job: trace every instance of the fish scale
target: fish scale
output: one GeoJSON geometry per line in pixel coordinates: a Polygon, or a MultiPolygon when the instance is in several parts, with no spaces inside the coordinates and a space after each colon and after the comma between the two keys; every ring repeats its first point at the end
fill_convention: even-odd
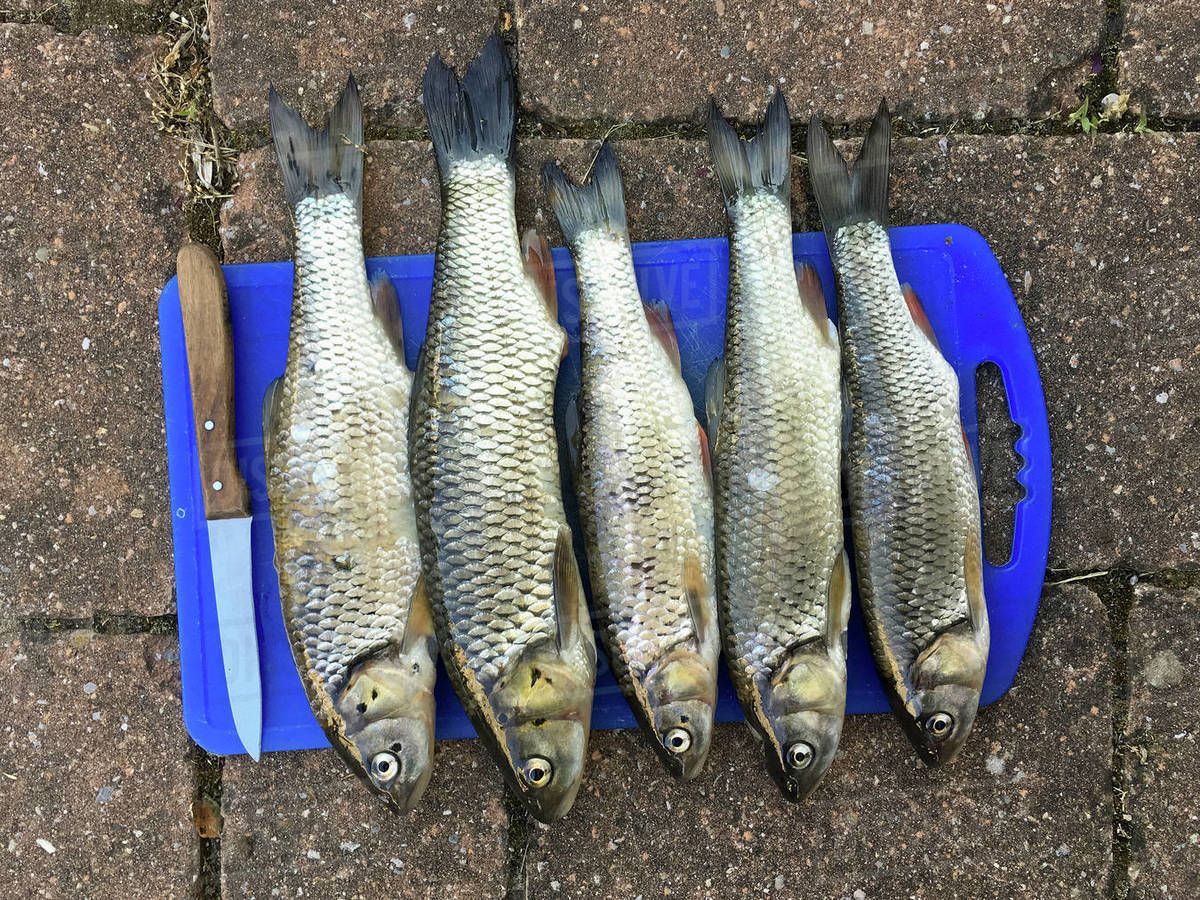
{"type": "Polygon", "coordinates": [[[566,516],[561,501],[552,406],[564,335],[521,265],[512,207],[515,193],[507,164],[495,157],[458,163],[445,182],[444,226],[439,241],[426,364],[437,391],[437,401],[420,404],[423,428],[419,441],[429,452],[414,453],[413,473],[422,521],[427,522],[426,569],[442,602],[433,607],[440,623],[454,635],[478,681],[488,691],[526,645],[557,633],[552,603],[552,569],[558,531],[566,516]],[[479,285],[488,285],[488,302],[461,302],[460,297],[479,285]]]}
{"type": "Polygon", "coordinates": [[[732,213],[730,295],[726,328],[726,382],[714,464],[718,518],[718,578],[732,637],[727,649],[745,678],[769,680],[790,651],[825,634],[830,576],[843,544],[840,487],[838,361],[836,347],[813,326],[796,327],[811,320],[800,304],[792,262],[790,210],[777,196],[761,193],[745,196],[732,213]]]}
{"type": "Polygon", "coordinates": [[[886,228],[867,221],[840,229],[831,245],[843,276],[842,311],[846,379],[852,406],[848,488],[852,506],[862,510],[866,534],[855,546],[869,565],[860,569],[860,578],[868,595],[889,598],[889,603],[873,605],[871,615],[878,617],[902,666],[912,662],[944,631],[969,619],[963,559],[970,535],[979,536],[978,502],[972,465],[964,444],[958,412],[956,374],[938,350],[920,332],[908,310],[894,274],[886,228]]]}
{"type": "Polygon", "coordinates": [[[594,545],[593,584],[600,597],[596,610],[605,624],[615,677],[640,679],[675,646],[698,641],[684,589],[685,561],[691,553],[699,562],[705,583],[713,584],[711,496],[703,466],[691,398],[672,360],[654,338],[641,307],[627,241],[597,232],[577,239],[576,263],[580,282],[589,285],[587,301],[581,304],[582,376],[585,387],[580,398],[580,416],[583,426],[581,505],[590,512],[584,522],[589,541],[594,545]],[[628,365],[627,360],[643,360],[642,365],[628,365]]]}
{"type": "Polygon", "coordinates": [[[355,662],[377,652],[402,634],[421,567],[407,469],[406,433],[409,375],[374,316],[363,261],[357,209],[346,195],[303,200],[296,208],[296,286],[287,367],[281,380],[275,425],[268,436],[267,482],[285,616],[298,655],[326,693],[337,695],[355,662]]]}

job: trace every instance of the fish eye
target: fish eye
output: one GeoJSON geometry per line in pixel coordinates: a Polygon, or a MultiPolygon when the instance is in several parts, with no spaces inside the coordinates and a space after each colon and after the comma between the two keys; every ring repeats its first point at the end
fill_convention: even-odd
{"type": "Polygon", "coordinates": [[[542,757],[530,757],[521,766],[519,770],[522,780],[529,786],[535,788],[542,788],[550,782],[553,771],[551,763],[542,757]]]}
{"type": "Polygon", "coordinates": [[[812,763],[815,753],[811,745],[803,741],[797,741],[787,747],[784,756],[787,767],[797,771],[805,769],[812,763]]]}
{"type": "Polygon", "coordinates": [[[954,718],[946,712],[936,712],[927,717],[924,722],[924,728],[929,735],[935,738],[943,738],[950,734],[954,726],[954,718]]]}
{"type": "Polygon", "coordinates": [[[663,736],[663,743],[667,750],[673,753],[678,754],[686,752],[692,746],[692,738],[688,730],[679,726],[669,729],[663,736]]]}
{"type": "Polygon", "coordinates": [[[370,775],[379,785],[387,785],[396,778],[400,771],[401,766],[397,758],[391,752],[378,752],[370,759],[370,775]]]}

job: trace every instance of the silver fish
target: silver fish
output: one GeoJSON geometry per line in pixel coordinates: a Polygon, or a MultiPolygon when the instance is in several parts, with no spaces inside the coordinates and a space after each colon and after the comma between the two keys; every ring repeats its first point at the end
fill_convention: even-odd
{"type": "Polygon", "coordinates": [[[553,309],[553,268],[545,245],[530,249],[523,266],[514,213],[515,182],[512,164],[513,80],[504,47],[494,35],[460,80],[437,56],[429,63],[424,82],[424,102],[442,179],[442,218],[427,335],[418,368],[410,437],[424,568],[446,668],[476,730],[494,756],[506,780],[536,818],[549,822],[568,812],[580,785],[589,730],[596,655],[593,636],[562,501],[553,405],[556,380],[566,341],[553,309]]]}
{"type": "Polygon", "coordinates": [[[851,173],[815,116],[808,131],[808,155],[812,182],[839,283],[839,321],[851,418],[846,470],[856,556],[856,569],[867,635],[878,671],[899,721],[927,765],[946,763],[958,753],[976,716],[988,655],[989,627],[983,590],[979,498],[972,461],[960,423],[958,379],[939,349],[928,320],[914,294],[900,286],[891,255],[887,224],[890,118],[883,103],[851,173]]]}
{"type": "Polygon", "coordinates": [[[851,600],[844,548],[840,480],[841,404],[838,350],[816,273],[809,267],[798,276],[793,265],[790,193],[790,124],[783,96],[777,93],[755,138],[741,142],[713,103],[709,118],[709,142],[731,224],[729,293],[727,305],[724,360],[716,362],[709,378],[709,432],[713,437],[718,580],[726,658],[747,722],[762,744],[769,771],[787,798],[801,801],[816,787],[835,755],[843,723],[846,691],[846,629],[851,600]]]}
{"type": "Polygon", "coordinates": [[[271,386],[264,411],[267,483],[284,617],[299,672],[313,710],[335,748],[374,791],[403,810],[417,803],[430,778],[433,762],[435,647],[430,613],[422,584],[414,505],[407,464],[407,414],[412,375],[404,366],[396,296],[386,280],[369,289],[361,241],[362,119],[357,87],[351,78],[324,131],[314,131],[272,91],[270,120],[288,200],[295,214],[295,287],[286,370],[271,386]]]}
{"type": "Polygon", "coordinates": [[[643,306],[636,281],[626,222],[620,171],[611,145],[604,143],[595,162],[589,184],[576,186],[553,161],[544,168],[544,183],[573,254],[579,287],[582,379],[577,405],[579,451],[576,484],[601,635],[615,676],[642,727],[670,771],[686,780],[701,772],[710,747],[719,650],[713,564],[712,493],[705,460],[706,450],[681,371],[678,345],[665,305],[643,306]]]}

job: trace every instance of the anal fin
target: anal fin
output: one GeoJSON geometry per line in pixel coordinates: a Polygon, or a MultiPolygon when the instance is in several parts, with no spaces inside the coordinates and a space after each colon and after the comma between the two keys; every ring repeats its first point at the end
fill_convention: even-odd
{"type": "Polygon", "coordinates": [[[837,346],[836,339],[833,335],[820,279],[815,267],[807,263],[801,263],[796,269],[799,292],[802,305],[812,319],[823,342],[829,346],[837,346]]]}
{"type": "Polygon", "coordinates": [[[911,285],[905,284],[900,288],[910,314],[914,322],[936,349],[939,345],[931,323],[920,301],[911,285]]]}
{"type": "Polygon", "coordinates": [[[677,336],[669,309],[664,301],[644,301],[643,306],[646,317],[652,332],[674,364],[677,370],[682,371],[681,355],[677,336]]]}

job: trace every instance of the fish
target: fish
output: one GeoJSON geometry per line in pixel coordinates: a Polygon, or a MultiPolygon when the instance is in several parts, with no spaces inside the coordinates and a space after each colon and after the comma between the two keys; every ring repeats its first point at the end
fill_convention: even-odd
{"type": "Polygon", "coordinates": [[[270,110],[272,134],[295,227],[295,279],[286,368],[267,390],[263,414],[266,481],[283,617],[299,674],[313,712],[336,750],[375,793],[397,810],[412,810],[424,792],[432,773],[435,717],[436,642],[422,571],[407,448],[408,413],[413,376],[404,363],[402,329],[395,290],[385,275],[368,283],[361,238],[361,192],[364,161],[362,111],[357,87],[352,77],[330,114],[328,128],[315,131],[271,89],[270,110]]]}
{"type": "Polygon", "coordinates": [[[753,138],[741,141],[713,101],[709,108],[708,141],[730,223],[730,272],[723,357],[716,359],[706,379],[706,408],[715,486],[716,555],[723,644],[730,675],[746,720],[761,745],[768,771],[786,798],[801,802],[818,786],[836,754],[844,718],[846,691],[846,631],[850,606],[850,581],[845,550],[840,480],[842,412],[838,340],[827,315],[821,282],[811,265],[795,270],[792,250],[790,124],[785,98],[776,92],[753,138]]]}
{"type": "Polygon", "coordinates": [[[472,724],[512,790],[536,819],[549,823],[567,814],[580,787],[588,741],[596,663],[595,643],[561,490],[554,406],[556,381],[566,346],[566,334],[557,321],[552,260],[544,239],[521,239],[516,224],[513,156],[514,80],[506,49],[494,33],[461,79],[435,54],[424,73],[424,106],[439,168],[442,201],[431,304],[424,346],[418,362],[410,428],[411,463],[424,572],[445,667],[472,724]]]}
{"type": "Polygon", "coordinates": [[[712,491],[707,466],[707,443],[682,374],[678,341],[665,303],[643,304],[636,280],[626,220],[621,173],[613,147],[605,141],[598,152],[587,184],[575,185],[555,161],[546,162],[542,180],[574,259],[580,302],[581,386],[568,420],[568,441],[579,450],[572,464],[599,632],[616,680],[649,741],[670,773],[686,781],[702,771],[711,743],[719,654],[713,549],[712,491]]]}
{"type": "Polygon", "coordinates": [[[988,654],[989,626],[983,586],[980,505],[972,457],[960,419],[958,378],[940,350],[926,313],[912,288],[900,284],[893,262],[887,228],[891,121],[885,100],[874,119],[857,162],[850,171],[815,115],[808,130],[807,145],[811,181],[837,278],[842,359],[850,416],[845,468],[859,593],[868,644],[893,710],[921,759],[931,767],[950,762],[962,748],[976,717],[988,654]]]}

